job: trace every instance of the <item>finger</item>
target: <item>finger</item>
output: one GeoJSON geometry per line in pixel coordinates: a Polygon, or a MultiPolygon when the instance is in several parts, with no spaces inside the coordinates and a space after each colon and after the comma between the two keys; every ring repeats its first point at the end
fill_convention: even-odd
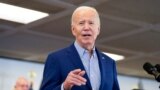
{"type": "Polygon", "coordinates": [[[79,75],[73,74],[72,73],[71,77],[82,84],[85,85],[87,80],[83,77],[79,75]]]}
{"type": "Polygon", "coordinates": [[[83,76],[85,73],[84,69],[83,71],[82,71],[77,75],[83,76]]]}
{"type": "Polygon", "coordinates": [[[80,73],[81,71],[81,69],[76,69],[72,71],[71,72],[71,73],[76,74],[80,73]]]}
{"type": "Polygon", "coordinates": [[[68,84],[67,85],[71,86],[75,85],[80,86],[84,83],[76,77],[78,76],[79,78],[81,77],[77,75],[77,76],[74,74],[70,74],[66,77],[68,78],[65,80],[68,84]]]}
{"type": "Polygon", "coordinates": [[[71,80],[70,78],[70,83],[71,85],[75,85],[79,86],[83,85],[82,81],[76,78],[72,78],[71,80]]]}
{"type": "MultiPolygon", "coordinates": [[[[87,81],[85,78],[82,78],[82,82],[84,83],[81,84],[85,85],[87,81]]],[[[80,76],[84,76],[85,72],[84,70],[79,73],[80,76]]]]}

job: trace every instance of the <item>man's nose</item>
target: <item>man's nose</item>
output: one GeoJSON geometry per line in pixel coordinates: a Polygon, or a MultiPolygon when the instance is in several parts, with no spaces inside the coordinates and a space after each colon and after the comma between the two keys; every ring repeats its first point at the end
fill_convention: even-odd
{"type": "Polygon", "coordinates": [[[84,26],[84,30],[89,30],[90,28],[90,26],[87,22],[84,26]]]}

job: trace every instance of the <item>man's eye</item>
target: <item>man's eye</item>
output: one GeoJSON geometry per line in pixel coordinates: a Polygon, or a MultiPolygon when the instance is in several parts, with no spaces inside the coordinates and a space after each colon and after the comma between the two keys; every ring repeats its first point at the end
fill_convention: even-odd
{"type": "Polygon", "coordinates": [[[92,22],[88,23],[91,24],[95,24],[92,22]]]}
{"type": "Polygon", "coordinates": [[[82,23],[78,23],[81,25],[85,24],[81,22],[82,23]]]}

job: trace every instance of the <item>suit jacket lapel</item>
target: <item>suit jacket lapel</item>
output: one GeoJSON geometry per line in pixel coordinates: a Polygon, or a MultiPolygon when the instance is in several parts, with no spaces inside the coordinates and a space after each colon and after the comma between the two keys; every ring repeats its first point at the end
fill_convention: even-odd
{"type": "Polygon", "coordinates": [[[104,76],[105,72],[104,74],[105,70],[104,72],[105,68],[104,65],[105,67],[104,62],[106,62],[106,61],[105,57],[102,56],[100,52],[96,49],[97,54],[99,62],[99,66],[101,75],[101,80],[100,89],[98,90],[101,90],[101,88],[103,85],[103,79],[106,79],[105,74],[104,76]]]}
{"type": "MultiPolygon", "coordinates": [[[[70,58],[71,61],[75,67],[75,69],[79,69],[80,67],[81,70],[85,70],[85,69],[79,55],[73,43],[69,48],[68,52],[69,50],[68,54],[70,58]]],[[[87,83],[86,84],[90,89],[91,90],[91,86],[90,81],[88,77],[87,72],[84,76],[84,78],[88,79],[87,80],[87,83]]]]}

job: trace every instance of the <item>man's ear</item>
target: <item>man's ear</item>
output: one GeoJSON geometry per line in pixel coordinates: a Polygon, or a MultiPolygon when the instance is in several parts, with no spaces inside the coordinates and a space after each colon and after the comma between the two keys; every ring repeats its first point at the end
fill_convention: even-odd
{"type": "Polygon", "coordinates": [[[71,30],[74,37],[75,35],[75,31],[73,26],[71,26],[71,30]]]}
{"type": "Polygon", "coordinates": [[[13,87],[16,88],[16,85],[13,87]]]}
{"type": "Polygon", "coordinates": [[[100,33],[100,27],[98,27],[98,36],[100,33]]]}

